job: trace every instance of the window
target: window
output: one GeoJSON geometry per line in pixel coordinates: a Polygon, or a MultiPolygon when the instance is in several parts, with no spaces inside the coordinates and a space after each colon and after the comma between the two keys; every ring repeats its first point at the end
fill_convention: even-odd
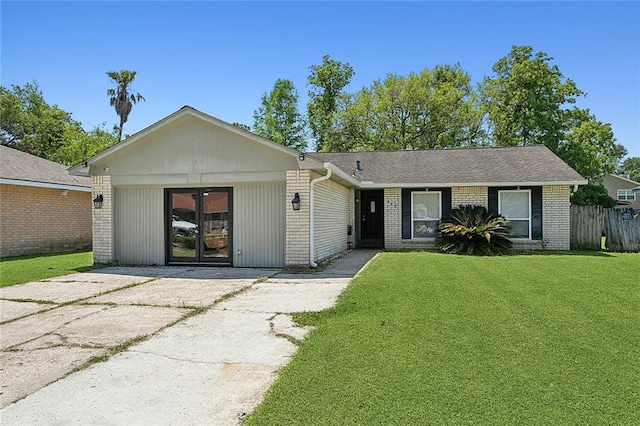
{"type": "Polygon", "coordinates": [[[634,201],[636,200],[636,196],[632,189],[618,189],[617,192],[617,200],[620,201],[634,201]]]}
{"type": "Polygon", "coordinates": [[[412,226],[411,231],[411,238],[433,238],[437,235],[442,213],[441,192],[427,192],[423,191],[419,192],[415,191],[411,193],[411,222],[412,226]]]}
{"type": "Polygon", "coordinates": [[[513,238],[527,239],[531,238],[531,190],[506,190],[498,192],[498,213],[503,216],[511,222],[513,238]]]}

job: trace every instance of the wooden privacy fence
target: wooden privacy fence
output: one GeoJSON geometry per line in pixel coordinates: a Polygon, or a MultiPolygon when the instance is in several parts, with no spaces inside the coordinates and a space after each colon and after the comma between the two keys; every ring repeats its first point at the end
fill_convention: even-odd
{"type": "Polygon", "coordinates": [[[601,250],[602,236],[606,237],[605,245],[609,250],[619,252],[640,252],[640,215],[631,208],[623,209],[606,209],[601,206],[587,206],[571,205],[571,249],[601,250]]]}

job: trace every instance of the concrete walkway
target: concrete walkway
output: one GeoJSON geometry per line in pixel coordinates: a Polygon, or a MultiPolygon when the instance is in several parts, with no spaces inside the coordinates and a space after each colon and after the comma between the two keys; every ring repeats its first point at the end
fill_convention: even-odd
{"type": "Polygon", "coordinates": [[[116,425],[197,424],[238,424],[237,413],[247,413],[255,408],[275,379],[279,369],[286,365],[297,349],[296,341],[304,338],[308,330],[294,325],[290,313],[323,310],[333,305],[352,277],[375,255],[376,251],[356,250],[311,273],[297,274],[265,269],[160,267],[138,268],[115,267],[0,289],[0,323],[2,403],[0,421],[3,425],[100,424],[116,425]],[[74,368],[82,367],[95,357],[108,357],[107,362],[98,362],[71,374],[74,368]]]}

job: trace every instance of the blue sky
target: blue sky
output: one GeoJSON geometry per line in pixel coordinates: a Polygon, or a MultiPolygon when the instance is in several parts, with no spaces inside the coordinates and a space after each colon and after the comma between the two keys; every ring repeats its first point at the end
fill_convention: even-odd
{"type": "Polygon", "coordinates": [[[389,73],[404,75],[437,65],[459,63],[476,83],[491,73],[492,64],[508,53],[512,45],[530,45],[537,51],[548,52],[565,76],[572,79],[587,95],[578,105],[590,109],[601,121],[611,123],[618,142],[624,145],[632,156],[640,156],[640,2],[176,2],[1,2],[1,81],[3,86],[38,81],[46,101],[68,111],[88,129],[105,121],[109,128],[119,120],[110,106],[105,92],[111,85],[105,71],[127,69],[139,72],[133,87],[148,100],[134,107],[124,132],[133,134],[187,104],[229,122],[253,123],[252,113],[260,105],[260,96],[271,89],[277,78],[292,79],[300,93],[300,111],[305,112],[308,66],[321,63],[323,54],[351,65],[356,74],[347,90],[356,90],[389,73]]]}

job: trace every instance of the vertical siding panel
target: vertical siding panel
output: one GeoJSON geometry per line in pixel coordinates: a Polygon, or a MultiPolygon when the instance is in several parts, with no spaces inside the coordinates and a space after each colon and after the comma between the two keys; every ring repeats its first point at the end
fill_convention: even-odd
{"type": "Polygon", "coordinates": [[[119,264],[164,264],[164,249],[163,192],[162,188],[150,187],[121,187],[114,190],[115,226],[114,232],[115,244],[115,257],[119,264]]]}
{"type": "Polygon", "coordinates": [[[285,213],[282,201],[285,196],[285,185],[281,183],[270,183],[272,184],[240,185],[234,187],[234,229],[233,233],[234,243],[234,266],[245,267],[283,267],[285,260],[285,213]],[[242,251],[241,255],[236,254],[238,250],[242,251]]]}

